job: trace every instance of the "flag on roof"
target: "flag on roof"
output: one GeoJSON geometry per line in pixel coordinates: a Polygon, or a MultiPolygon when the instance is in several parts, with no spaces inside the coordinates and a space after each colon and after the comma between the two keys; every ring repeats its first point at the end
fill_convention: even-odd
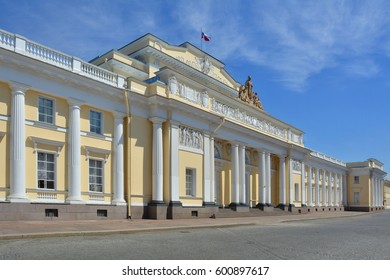
{"type": "Polygon", "coordinates": [[[206,34],[203,32],[202,33],[201,38],[206,41],[211,41],[211,37],[210,37],[206,34]]]}

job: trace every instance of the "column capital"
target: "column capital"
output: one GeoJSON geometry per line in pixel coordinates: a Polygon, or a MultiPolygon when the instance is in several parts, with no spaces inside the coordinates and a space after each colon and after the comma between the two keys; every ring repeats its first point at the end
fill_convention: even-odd
{"type": "Polygon", "coordinates": [[[67,100],[70,107],[79,107],[87,102],[84,101],[79,99],[73,98],[68,98],[67,100]]]}
{"type": "Polygon", "coordinates": [[[115,120],[119,119],[123,120],[123,119],[126,115],[126,113],[115,111],[112,112],[112,113],[114,117],[115,120]]]}
{"type": "Polygon", "coordinates": [[[28,85],[18,82],[14,81],[10,81],[9,84],[10,90],[11,88],[12,93],[21,93],[25,94],[25,92],[31,88],[31,87],[32,86],[28,85]]]}
{"type": "Polygon", "coordinates": [[[166,121],[165,119],[158,117],[152,117],[148,119],[150,120],[148,121],[150,121],[154,124],[161,124],[166,121]]]}

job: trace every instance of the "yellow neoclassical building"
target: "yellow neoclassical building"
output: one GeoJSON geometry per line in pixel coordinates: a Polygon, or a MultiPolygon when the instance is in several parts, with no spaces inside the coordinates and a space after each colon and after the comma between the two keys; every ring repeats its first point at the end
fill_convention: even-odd
{"type": "Polygon", "coordinates": [[[174,46],[150,34],[144,36],[117,50],[110,51],[88,62],[41,45],[23,37],[0,30],[0,220],[57,218],[61,219],[140,218],[164,219],[217,216],[227,208],[237,212],[262,211],[288,211],[300,213],[353,210],[373,211],[383,209],[387,194],[384,184],[385,171],[381,162],[375,159],[351,163],[344,162],[305,147],[302,130],[272,116],[265,111],[250,77],[240,83],[227,73],[222,62],[189,43],[174,46]]]}

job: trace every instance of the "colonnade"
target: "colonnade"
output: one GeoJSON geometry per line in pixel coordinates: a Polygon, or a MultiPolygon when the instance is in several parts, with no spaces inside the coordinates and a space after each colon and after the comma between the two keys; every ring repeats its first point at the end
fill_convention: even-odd
{"type": "Polygon", "coordinates": [[[384,180],[380,178],[376,177],[372,177],[371,180],[371,185],[372,189],[371,196],[371,206],[376,207],[381,207],[384,205],[383,198],[383,186],[384,180]]]}
{"type": "Polygon", "coordinates": [[[306,163],[306,168],[302,168],[302,183],[303,189],[307,188],[307,197],[302,196],[302,204],[312,207],[314,206],[318,207],[325,206],[342,206],[346,204],[345,190],[346,188],[346,175],[315,167],[309,166],[306,163]]]}
{"type": "MultiPolygon", "coordinates": [[[[10,176],[10,193],[6,200],[13,202],[29,202],[26,193],[26,144],[25,121],[25,96],[30,87],[26,85],[14,82],[10,84],[12,95],[10,125],[10,167],[11,171],[10,176]]],[[[77,204],[83,202],[81,196],[81,161],[80,120],[80,107],[83,103],[79,100],[69,99],[68,154],[68,195],[65,202],[77,204]]],[[[114,183],[113,190],[113,204],[124,204],[124,180],[123,125],[123,116],[116,114],[114,126],[115,132],[113,141],[114,143],[113,155],[114,159],[113,163],[112,174],[114,183]]]]}

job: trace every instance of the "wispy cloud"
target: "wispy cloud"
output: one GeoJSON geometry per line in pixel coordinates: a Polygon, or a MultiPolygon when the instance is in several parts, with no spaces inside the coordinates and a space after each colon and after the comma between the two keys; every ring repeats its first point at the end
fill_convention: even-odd
{"type": "Polygon", "coordinates": [[[349,75],[372,77],[379,73],[381,69],[370,55],[380,53],[390,55],[390,40],[390,2],[385,0],[349,1],[336,0],[322,1],[278,1],[274,0],[254,1],[241,0],[157,1],[116,0],[110,1],[101,0],[79,1],[74,0],[56,1],[19,0],[17,5],[10,1],[1,0],[3,9],[0,13],[5,24],[5,13],[13,14],[8,23],[15,25],[14,18],[18,18],[20,24],[17,32],[30,37],[36,35],[44,38],[40,42],[87,59],[113,48],[118,48],[139,36],[150,32],[172,43],[180,43],[186,41],[199,44],[201,27],[212,37],[212,43],[207,45],[207,51],[227,63],[259,65],[273,70],[279,79],[287,88],[297,91],[304,91],[310,83],[310,79],[320,72],[330,68],[338,68],[349,75]],[[32,4],[36,7],[34,15],[29,12],[32,4]]]}

